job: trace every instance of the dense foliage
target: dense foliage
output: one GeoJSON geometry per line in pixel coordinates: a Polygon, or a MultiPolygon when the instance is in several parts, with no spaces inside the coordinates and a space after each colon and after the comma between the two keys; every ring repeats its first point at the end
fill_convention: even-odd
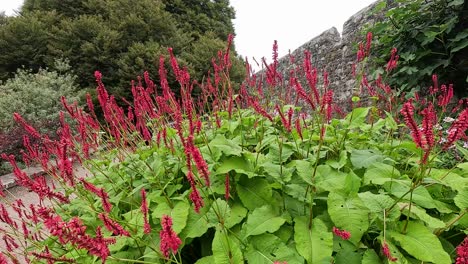
{"type": "MultiPolygon", "coordinates": [[[[19,155],[23,142],[23,137],[28,133],[12,118],[15,112],[23,116],[25,120],[37,128],[40,132],[51,136],[55,135],[56,131],[59,127],[57,121],[59,117],[59,112],[62,108],[60,101],[61,97],[65,96],[73,101],[77,100],[80,94],[76,81],[77,77],[70,72],[70,67],[66,61],[57,60],[55,63],[55,70],[40,69],[37,73],[33,73],[31,70],[19,69],[16,73],[15,77],[8,80],[0,86],[0,152],[5,153],[19,155]]],[[[12,170],[6,171],[0,168],[0,174],[8,173],[12,170]]]]}
{"type": "MultiPolygon", "coordinates": [[[[430,75],[437,73],[441,82],[452,83],[455,88],[455,93],[459,96],[466,96],[468,92],[468,44],[468,4],[462,0],[435,0],[431,1],[419,0],[399,0],[395,1],[385,13],[385,19],[373,25],[370,29],[375,34],[377,46],[374,50],[375,59],[378,65],[382,65],[383,60],[394,46],[399,52],[399,67],[394,78],[389,81],[393,88],[409,91],[413,90],[419,91],[423,94],[428,94],[427,88],[431,83],[430,75]]],[[[388,1],[382,1],[377,7],[377,13],[385,8],[388,1]]]]}
{"type": "MultiPolygon", "coordinates": [[[[54,185],[47,185],[44,178],[28,179],[17,166],[12,156],[3,155],[12,165],[19,184],[37,193],[41,203],[29,206],[8,196],[3,199],[1,220],[9,227],[4,235],[6,249],[0,258],[24,258],[36,263],[54,262],[103,263],[314,263],[412,263],[463,264],[468,256],[468,215],[468,152],[462,145],[468,125],[468,108],[451,109],[452,94],[446,89],[433,90],[427,100],[416,98],[403,101],[379,78],[366,88],[373,87],[371,106],[362,105],[357,96],[353,98],[351,113],[341,116],[328,85],[327,73],[320,79],[307,52],[302,66],[293,69],[294,73],[287,83],[276,69],[276,61],[267,68],[265,82],[260,82],[249,73],[239,92],[235,92],[228,77],[230,63],[229,52],[224,52],[216,59],[213,79],[208,79],[199,87],[202,91],[199,102],[191,96],[194,84],[173,55],[170,59],[171,68],[179,83],[181,98],[176,98],[168,85],[165,69],[160,72],[162,93],[155,93],[155,84],[148,74],[132,88],[134,99],[129,109],[120,108],[104,86],[102,73],[96,72],[97,94],[106,122],[101,125],[96,121],[92,102],[88,101],[89,114],[62,99],[69,116],[75,120],[75,126],[62,122],[58,140],[50,141],[25,124],[32,137],[45,145],[26,143],[25,159],[42,165],[55,181],[54,185]],[[71,158],[89,170],[87,178],[73,170],[71,158]],[[448,153],[456,163],[448,169],[440,158],[440,152],[448,153]],[[3,209],[4,203],[15,209],[17,217],[3,209]],[[49,158],[54,158],[56,166],[51,167],[49,158]],[[78,134],[71,133],[74,126],[78,134]]],[[[358,80],[364,76],[365,58],[355,67],[358,80]]],[[[370,53],[366,50],[361,59],[370,53]]]]}
{"type": "MultiPolygon", "coordinates": [[[[47,0],[26,0],[19,16],[7,18],[0,28],[0,79],[5,80],[12,77],[18,68],[24,67],[36,71],[42,67],[53,68],[54,58],[64,58],[69,60],[79,78],[79,84],[82,89],[94,87],[94,78],[90,72],[98,69],[102,72],[111,91],[120,99],[120,96],[130,97],[130,80],[142,74],[144,70],[150,70],[154,76],[158,76],[159,56],[167,55],[167,47],[172,47],[175,54],[181,58],[181,64],[187,67],[193,78],[200,79],[207,74],[207,68],[198,65],[210,65],[211,58],[215,56],[220,46],[225,46],[228,34],[233,32],[232,20],[234,16],[234,12],[228,1],[187,0],[179,1],[145,0],[138,1],[124,0],[81,0],[77,1],[47,0]]],[[[235,66],[231,76],[234,80],[241,80],[242,61],[236,58],[232,61],[235,66]]],[[[169,82],[174,83],[173,79],[169,78],[169,82]]]]}

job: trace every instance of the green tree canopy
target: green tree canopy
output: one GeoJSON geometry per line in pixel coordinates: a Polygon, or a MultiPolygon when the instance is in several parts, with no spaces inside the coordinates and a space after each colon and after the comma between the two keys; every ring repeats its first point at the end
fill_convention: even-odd
{"type": "MultiPolygon", "coordinates": [[[[181,0],[175,1],[152,0],[26,0],[18,17],[8,17],[4,23],[0,25],[0,50],[5,51],[0,54],[0,80],[12,78],[19,67],[31,68],[35,73],[41,67],[53,68],[53,63],[56,58],[68,59],[75,73],[79,77],[77,81],[82,89],[95,88],[94,71],[98,70],[103,73],[104,81],[113,94],[125,97],[129,96],[130,80],[148,70],[153,77],[157,78],[159,57],[168,55],[167,48],[172,47],[181,64],[187,67],[193,76],[199,79],[208,72],[212,57],[216,56],[218,50],[225,48],[228,34],[233,32],[233,24],[234,12],[228,0],[181,0]]],[[[237,68],[237,73],[241,67],[241,59],[232,64],[237,68]]],[[[241,74],[232,74],[238,78],[241,74]]],[[[236,56],[234,48],[233,57],[236,56]]]]}

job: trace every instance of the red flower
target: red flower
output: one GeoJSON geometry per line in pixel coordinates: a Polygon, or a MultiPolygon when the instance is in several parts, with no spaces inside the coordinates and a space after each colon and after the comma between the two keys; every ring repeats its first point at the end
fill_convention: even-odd
{"type": "Polygon", "coordinates": [[[230,180],[229,173],[227,173],[225,177],[225,200],[228,201],[230,196],[230,180]]]}
{"type": "Polygon", "coordinates": [[[396,257],[391,256],[391,253],[387,243],[384,241],[382,245],[382,252],[387,259],[392,262],[394,262],[398,260],[396,257]]]}
{"type": "Polygon", "coordinates": [[[149,234],[151,232],[151,228],[148,221],[148,204],[146,198],[146,194],[145,189],[142,188],[141,191],[142,201],[141,206],[141,210],[143,214],[144,218],[144,232],[145,234],[149,234]]]}
{"type": "Polygon", "coordinates": [[[344,240],[349,240],[351,236],[350,232],[349,231],[341,230],[335,227],[334,226],[332,230],[334,234],[340,237],[344,240]]]}
{"type": "Polygon", "coordinates": [[[100,213],[98,216],[103,222],[106,228],[110,231],[115,235],[124,236],[130,237],[130,233],[123,228],[120,224],[110,218],[109,217],[107,214],[100,213]]]}
{"type": "Polygon", "coordinates": [[[160,237],[161,241],[160,244],[160,248],[164,256],[167,258],[169,257],[169,250],[172,250],[173,253],[177,253],[177,251],[181,243],[182,243],[180,239],[174,231],[173,232],[172,225],[172,218],[164,214],[161,221],[162,229],[160,232],[160,237]]]}
{"type": "Polygon", "coordinates": [[[406,124],[410,130],[413,138],[413,140],[419,148],[423,148],[422,140],[422,136],[420,131],[413,117],[414,111],[414,105],[413,107],[412,102],[411,100],[404,103],[403,107],[400,111],[404,118],[406,124]]]}
{"type": "Polygon", "coordinates": [[[468,264],[468,237],[466,237],[462,243],[457,247],[457,253],[456,264],[468,264]]]}
{"type": "Polygon", "coordinates": [[[447,141],[444,146],[444,150],[448,149],[453,143],[461,138],[465,135],[465,132],[468,128],[468,108],[461,112],[457,120],[453,122],[450,128],[449,129],[449,134],[447,138],[447,141]]]}

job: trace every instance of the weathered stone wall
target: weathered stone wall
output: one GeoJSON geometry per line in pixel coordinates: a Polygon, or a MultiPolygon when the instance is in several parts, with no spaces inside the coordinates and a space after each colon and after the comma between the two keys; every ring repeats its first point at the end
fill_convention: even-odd
{"type": "MultiPolygon", "coordinates": [[[[366,23],[371,23],[383,18],[383,13],[373,14],[373,11],[378,2],[375,2],[357,13],[351,17],[345,22],[341,37],[335,26],[296,49],[291,54],[295,59],[295,64],[291,64],[288,56],[279,59],[278,71],[282,73],[286,80],[290,69],[294,67],[300,67],[304,59],[304,51],[307,50],[312,54],[312,66],[318,69],[320,77],[325,69],[329,73],[329,88],[334,90],[334,100],[346,110],[349,101],[352,96],[355,80],[352,75],[352,65],[356,60],[357,43],[364,40],[361,31],[366,23]]],[[[392,5],[393,1],[388,1],[387,5],[392,5]]]]}

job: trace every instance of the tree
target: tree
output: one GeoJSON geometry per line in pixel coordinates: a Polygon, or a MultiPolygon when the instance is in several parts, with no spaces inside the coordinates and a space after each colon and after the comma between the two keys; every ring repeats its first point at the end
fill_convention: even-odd
{"type": "MultiPolygon", "coordinates": [[[[201,78],[211,63],[211,58],[216,56],[217,50],[225,48],[228,34],[233,32],[232,20],[234,13],[228,1],[192,0],[188,1],[138,0],[26,0],[19,17],[8,18],[6,24],[0,28],[0,49],[10,51],[0,55],[0,79],[5,80],[13,76],[17,68],[23,66],[37,71],[41,67],[52,68],[55,57],[68,59],[75,73],[79,76],[78,83],[82,89],[95,88],[94,70],[103,72],[104,82],[117,97],[126,97],[130,94],[129,83],[147,69],[157,78],[159,55],[168,56],[167,48],[172,47],[175,54],[194,76],[201,78]]],[[[241,65],[240,61],[235,65],[241,65]]]]}

